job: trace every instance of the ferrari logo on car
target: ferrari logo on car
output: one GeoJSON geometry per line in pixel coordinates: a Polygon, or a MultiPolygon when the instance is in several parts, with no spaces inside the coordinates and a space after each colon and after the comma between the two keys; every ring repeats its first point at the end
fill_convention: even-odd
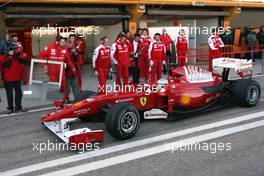
{"type": "Polygon", "coordinates": [[[145,97],[141,97],[140,100],[141,105],[144,106],[145,106],[147,102],[147,98],[145,97]]]}

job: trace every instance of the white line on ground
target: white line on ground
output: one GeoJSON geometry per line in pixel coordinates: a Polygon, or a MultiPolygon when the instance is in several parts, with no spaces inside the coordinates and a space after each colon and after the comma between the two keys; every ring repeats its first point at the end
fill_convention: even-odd
{"type": "Polygon", "coordinates": [[[251,77],[255,78],[264,76],[263,74],[256,74],[258,75],[254,75],[251,77]]]}
{"type": "Polygon", "coordinates": [[[245,131],[251,129],[259,127],[264,126],[264,120],[260,120],[255,122],[237,126],[205,134],[185,139],[178,141],[172,142],[167,144],[149,148],[150,149],[145,149],[125,154],[97,161],[85,164],[80,165],[73,167],[49,173],[42,175],[43,176],[59,176],[57,175],[70,176],[85,173],[96,170],[115,165],[138,159],[143,158],[168,151],[172,150],[172,146],[176,146],[179,147],[193,144],[218,138],[245,131]]]}
{"type": "Polygon", "coordinates": [[[264,111],[263,111],[255,113],[234,118],[216,122],[187,129],[166,134],[148,138],[136,141],[118,145],[99,150],[97,151],[89,152],[77,155],[61,158],[53,160],[35,164],[3,172],[0,172],[0,175],[7,176],[13,176],[17,175],[24,174],[40,170],[53,167],[70,163],[87,159],[104,155],[129,149],[145,145],[163,141],[167,140],[193,133],[211,129],[240,122],[249,120],[257,118],[264,116],[264,111]]]}
{"type": "Polygon", "coordinates": [[[26,112],[14,113],[10,114],[6,114],[0,115],[0,119],[2,117],[6,117],[20,115],[24,115],[29,113],[38,112],[49,110],[55,109],[55,107],[48,107],[46,108],[34,109],[26,112]]]}

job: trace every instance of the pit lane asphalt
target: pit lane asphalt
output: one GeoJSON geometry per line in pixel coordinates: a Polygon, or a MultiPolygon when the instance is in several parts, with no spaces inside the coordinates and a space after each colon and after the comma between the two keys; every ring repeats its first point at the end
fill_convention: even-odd
{"type": "MultiPolygon", "coordinates": [[[[228,152],[221,152],[214,154],[203,151],[180,151],[173,154],[167,152],[108,167],[82,175],[111,175],[115,176],[120,175],[147,175],[241,175],[263,175],[264,171],[263,165],[264,161],[263,156],[263,151],[264,137],[263,127],[258,128],[242,132],[228,136],[212,140],[214,142],[232,142],[232,150],[228,152]]],[[[42,142],[47,143],[47,141],[54,142],[61,142],[56,136],[40,124],[40,116],[47,112],[35,112],[7,117],[0,118],[0,170],[5,171],[42,162],[79,154],[75,151],[45,151],[41,154],[37,151],[33,151],[33,143],[42,142]]],[[[139,131],[135,137],[126,141],[118,141],[112,138],[106,133],[106,139],[101,147],[104,148],[163,134],[193,127],[236,117],[261,111],[263,111],[264,103],[264,98],[263,94],[261,100],[257,106],[249,109],[235,106],[206,113],[171,122],[159,120],[147,121],[143,121],[139,131]]],[[[67,165],[44,170],[45,171],[31,173],[31,175],[43,174],[65,168],[73,167],[77,165],[126,153],[132,152],[135,149],[132,149],[104,156],[94,159],[75,162],[67,165]]],[[[104,122],[93,123],[89,122],[75,123],[72,127],[77,128],[86,126],[93,129],[104,129],[104,122]]],[[[263,93],[263,78],[258,81],[261,83],[263,93]]],[[[199,133],[188,135],[191,137],[199,133]]],[[[207,132],[216,130],[212,129],[207,132]]],[[[150,146],[142,146],[145,148],[150,146]]],[[[251,121],[258,121],[256,119],[251,121]]],[[[231,127],[236,125],[229,125],[231,127]]]]}

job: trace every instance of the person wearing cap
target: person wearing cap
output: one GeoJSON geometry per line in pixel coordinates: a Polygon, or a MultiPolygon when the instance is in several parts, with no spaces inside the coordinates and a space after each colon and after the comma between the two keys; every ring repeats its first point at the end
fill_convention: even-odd
{"type": "Polygon", "coordinates": [[[172,41],[170,36],[167,32],[167,30],[168,29],[164,28],[162,30],[162,35],[160,37],[160,41],[164,43],[166,48],[166,63],[168,63],[170,58],[172,57],[171,48],[171,43],[172,41]]]}
{"type": "Polygon", "coordinates": [[[139,57],[138,62],[140,70],[140,78],[146,80],[144,81],[149,81],[149,64],[148,51],[149,45],[151,41],[151,38],[149,36],[149,32],[147,28],[143,28],[145,29],[142,29],[142,34],[140,40],[139,46],[138,57],[139,57]]]}
{"type": "Polygon", "coordinates": [[[165,58],[166,60],[166,48],[164,43],[160,41],[160,34],[158,33],[157,32],[154,36],[154,41],[152,42],[151,43],[149,47],[148,56],[150,60],[150,65],[149,69],[151,73],[151,82],[154,83],[158,80],[161,79],[162,71],[162,65],[165,65],[166,63],[165,58]]]}
{"type": "MultiPolygon", "coordinates": [[[[59,37],[55,43],[54,42],[46,48],[45,49],[43,52],[44,53],[42,57],[46,59],[46,64],[44,65],[44,69],[47,70],[49,77],[50,81],[53,82],[59,82],[60,78],[60,74],[61,70],[60,69],[60,65],[56,64],[49,64],[49,61],[58,61],[66,64],[66,68],[70,68],[73,75],[75,76],[77,75],[75,66],[74,65],[71,59],[70,54],[68,51],[68,49],[66,46],[66,39],[63,37],[59,37]]],[[[60,91],[64,93],[64,99],[65,103],[67,101],[67,97],[65,87],[66,87],[65,76],[64,70],[62,70],[63,74],[62,75],[62,81],[60,89],[60,91]]]]}
{"type": "Polygon", "coordinates": [[[116,83],[117,85],[121,85],[121,78],[123,81],[123,85],[127,85],[128,84],[129,76],[129,70],[130,54],[131,52],[127,42],[126,34],[122,32],[118,35],[118,36],[116,41],[112,44],[111,49],[111,58],[116,67],[116,83]]]}
{"type": "Polygon", "coordinates": [[[107,37],[105,36],[100,39],[100,45],[94,50],[93,57],[93,66],[94,74],[98,76],[98,81],[99,85],[98,90],[98,94],[106,94],[106,87],[108,71],[112,71],[111,64],[110,52],[111,50],[109,45],[109,41],[107,37]]]}
{"type": "Polygon", "coordinates": [[[179,32],[179,36],[177,38],[175,42],[177,54],[178,64],[179,68],[180,67],[184,66],[186,64],[186,60],[188,48],[188,43],[187,38],[185,32],[184,28],[183,30],[182,28],[179,32]]]}
{"type": "Polygon", "coordinates": [[[213,71],[213,65],[212,67],[213,59],[218,58],[222,57],[221,56],[221,50],[220,50],[223,46],[224,48],[224,44],[223,42],[219,36],[217,30],[215,29],[213,30],[212,31],[212,35],[208,38],[209,54],[209,68],[208,66],[209,71],[213,71]]]}

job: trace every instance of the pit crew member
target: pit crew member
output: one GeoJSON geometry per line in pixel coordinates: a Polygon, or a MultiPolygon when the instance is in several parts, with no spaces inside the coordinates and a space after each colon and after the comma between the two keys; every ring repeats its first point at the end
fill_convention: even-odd
{"type": "Polygon", "coordinates": [[[221,53],[220,48],[224,47],[224,43],[223,42],[219,36],[217,31],[213,29],[212,34],[208,39],[209,53],[209,68],[208,66],[209,71],[213,71],[212,64],[213,59],[218,58],[222,57],[221,56],[221,53]]]}
{"type": "MultiPolygon", "coordinates": [[[[162,30],[162,35],[160,37],[160,41],[164,43],[166,50],[166,64],[168,64],[169,63],[171,58],[172,58],[171,47],[171,43],[172,41],[170,35],[168,35],[167,30],[168,29],[164,28],[162,30]]],[[[166,74],[166,70],[164,69],[165,72],[163,73],[166,74]]]]}
{"type": "Polygon", "coordinates": [[[146,81],[150,80],[149,79],[149,64],[148,51],[149,45],[151,41],[151,39],[148,34],[149,32],[147,28],[144,28],[142,31],[141,39],[140,39],[138,55],[139,59],[138,62],[140,70],[140,78],[145,80],[146,81]]]}
{"type": "Polygon", "coordinates": [[[116,66],[116,83],[117,85],[121,85],[121,79],[123,79],[123,85],[127,85],[128,84],[129,74],[129,70],[130,54],[131,52],[127,43],[126,34],[122,32],[118,35],[116,42],[112,44],[111,49],[111,58],[116,66]]]}
{"type": "Polygon", "coordinates": [[[100,39],[100,45],[94,50],[93,57],[93,64],[94,74],[98,76],[99,87],[98,88],[98,94],[106,94],[106,87],[108,70],[110,69],[110,71],[112,70],[111,65],[111,58],[110,53],[111,49],[109,46],[109,41],[107,37],[105,36],[100,39]]]}
{"type": "MultiPolygon", "coordinates": [[[[52,43],[52,44],[45,48],[44,52],[42,52],[43,56],[41,57],[45,57],[47,59],[47,64],[45,65],[45,69],[48,69],[48,73],[52,82],[58,82],[60,78],[60,65],[54,64],[49,64],[48,62],[51,61],[59,61],[64,63],[72,69],[73,74],[77,74],[76,71],[76,69],[70,57],[70,55],[66,46],[66,42],[65,38],[61,37],[60,37],[57,42],[52,43]]],[[[64,101],[68,100],[67,99],[65,88],[66,84],[65,79],[65,74],[63,69],[62,79],[61,90],[64,94],[64,101]]]]}
{"type": "Polygon", "coordinates": [[[162,71],[162,65],[165,65],[166,63],[165,58],[166,60],[166,51],[165,44],[160,41],[160,34],[158,33],[157,32],[154,36],[154,41],[152,42],[151,43],[149,47],[149,52],[150,63],[151,79],[152,83],[156,82],[157,80],[161,79],[162,71]]]}
{"type": "Polygon", "coordinates": [[[81,90],[82,86],[82,66],[84,65],[85,61],[85,56],[86,44],[84,40],[82,35],[78,35],[77,37],[76,44],[76,51],[77,51],[79,55],[78,57],[80,57],[80,61],[78,61],[78,69],[77,74],[78,84],[81,90]]]}
{"type": "Polygon", "coordinates": [[[186,64],[186,60],[188,48],[188,44],[187,39],[185,32],[184,28],[183,30],[182,28],[179,32],[179,36],[177,38],[175,43],[176,47],[177,54],[178,58],[178,66],[182,67],[183,66],[186,64]]]}
{"type": "Polygon", "coordinates": [[[140,41],[140,36],[137,32],[134,36],[134,38],[132,44],[132,51],[133,51],[131,64],[130,68],[130,72],[133,78],[133,82],[137,84],[138,82],[139,84],[139,76],[140,70],[138,66],[138,54],[139,46],[138,48],[140,41]]]}

